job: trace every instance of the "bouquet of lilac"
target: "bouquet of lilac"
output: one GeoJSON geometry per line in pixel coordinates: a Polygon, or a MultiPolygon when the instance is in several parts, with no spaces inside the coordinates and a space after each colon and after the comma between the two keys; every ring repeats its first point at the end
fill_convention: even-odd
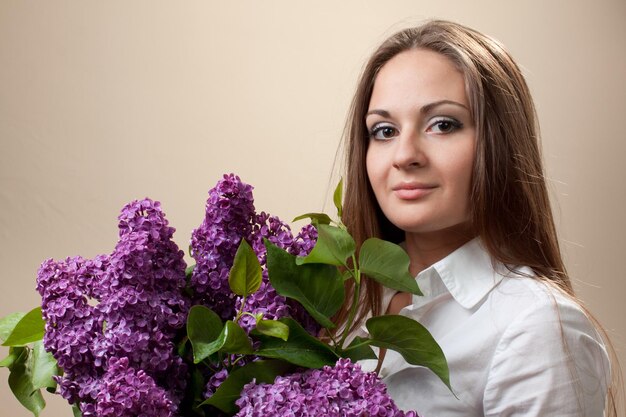
{"type": "MultiPolygon", "coordinates": [[[[366,324],[371,337],[347,339],[357,311],[358,297],[353,297],[347,324],[338,332],[332,318],[345,301],[345,281],[352,280],[357,295],[364,274],[390,288],[420,294],[416,282],[408,273],[409,258],[399,246],[374,238],[363,243],[357,256],[355,243],[343,224],[319,212],[298,216],[312,220],[294,236],[286,223],[254,208],[251,187],[232,174],[224,176],[209,193],[203,223],[192,232],[190,253],[196,264],[187,268],[182,252],[172,240],[175,229],[169,226],[159,203],[148,199],[131,202],[123,208],[119,217],[119,240],[112,253],[89,259],[78,257],[44,261],[38,271],[37,286],[43,305],[26,313],[14,313],[0,320],[0,339],[10,352],[0,365],[10,369],[9,386],[18,400],[37,417],[45,405],[41,389],[60,394],[71,404],[76,417],[178,416],[415,416],[415,412],[398,410],[377,374],[363,372],[356,361],[376,358],[371,346],[396,350],[410,363],[429,367],[449,388],[448,369],[443,353],[430,334],[419,323],[402,316],[371,317],[366,324]],[[321,331],[330,336],[328,344],[317,337],[321,331]]],[[[333,197],[341,219],[341,182],[333,197]]]]}

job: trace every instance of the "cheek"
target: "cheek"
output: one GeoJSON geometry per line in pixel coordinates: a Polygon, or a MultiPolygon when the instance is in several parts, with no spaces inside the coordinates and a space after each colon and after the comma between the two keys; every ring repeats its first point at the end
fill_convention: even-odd
{"type": "Polygon", "coordinates": [[[453,167],[450,171],[450,175],[447,181],[451,181],[454,184],[453,191],[456,195],[453,197],[468,210],[472,178],[474,160],[473,155],[470,157],[465,157],[457,159],[453,167]]]}
{"type": "Polygon", "coordinates": [[[470,135],[460,148],[455,153],[454,162],[450,165],[454,180],[458,182],[463,188],[469,189],[469,185],[471,180],[475,158],[475,142],[474,135],[470,135]]]}
{"type": "Polygon", "coordinates": [[[469,190],[470,185],[471,181],[473,166],[473,160],[465,161],[460,161],[459,165],[456,166],[454,171],[452,180],[455,181],[460,189],[469,190]]]}
{"type": "Polygon", "coordinates": [[[444,183],[448,194],[448,198],[452,198],[458,201],[464,200],[468,197],[473,170],[474,160],[474,148],[471,143],[464,144],[453,149],[448,149],[436,155],[436,160],[431,160],[433,168],[437,169],[437,175],[444,183]]]}

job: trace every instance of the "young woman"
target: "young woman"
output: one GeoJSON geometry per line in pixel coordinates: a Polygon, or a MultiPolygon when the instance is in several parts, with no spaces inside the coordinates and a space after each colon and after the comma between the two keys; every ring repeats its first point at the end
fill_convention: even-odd
{"type": "MultiPolygon", "coordinates": [[[[372,235],[403,244],[411,260],[410,271],[416,276],[424,297],[386,291],[369,279],[362,288],[360,322],[368,315],[403,314],[418,320],[430,330],[447,356],[453,393],[427,369],[409,365],[396,352],[380,352],[378,368],[398,406],[426,416],[602,416],[611,379],[609,357],[601,335],[575,297],[561,257],[542,168],[535,111],[529,91],[517,65],[498,42],[467,27],[444,21],[432,21],[422,26],[401,31],[384,42],[372,55],[359,81],[346,128],[347,173],[343,220],[359,244],[372,235]]],[[[615,412],[610,400],[607,415],[615,412]]]]}

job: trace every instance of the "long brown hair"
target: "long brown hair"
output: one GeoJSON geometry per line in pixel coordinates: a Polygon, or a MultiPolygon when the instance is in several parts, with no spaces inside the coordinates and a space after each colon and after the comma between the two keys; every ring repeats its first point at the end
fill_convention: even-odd
{"type": "MultiPolygon", "coordinates": [[[[344,135],[346,162],[346,183],[343,220],[359,246],[369,237],[377,237],[396,242],[404,240],[404,232],[389,222],[379,207],[368,179],[365,161],[369,140],[365,119],[376,77],[381,68],[392,58],[402,52],[417,48],[427,49],[447,56],[464,76],[471,115],[476,128],[476,147],[470,195],[472,226],[493,258],[505,265],[525,265],[532,268],[537,277],[554,285],[574,299],[574,292],[561,255],[543,171],[536,112],[530,92],[518,66],[500,43],[472,29],[452,22],[435,20],[418,27],[405,29],[388,38],[373,54],[367,63],[360,78],[349,112],[344,135]]],[[[373,280],[364,279],[360,296],[361,301],[357,324],[368,314],[381,315],[382,287],[373,280]]],[[[346,322],[347,312],[345,308],[336,315],[340,323],[346,322]]],[[[353,292],[355,287],[348,285],[348,293],[353,292]]],[[[608,412],[614,407],[611,400],[608,412]]]]}

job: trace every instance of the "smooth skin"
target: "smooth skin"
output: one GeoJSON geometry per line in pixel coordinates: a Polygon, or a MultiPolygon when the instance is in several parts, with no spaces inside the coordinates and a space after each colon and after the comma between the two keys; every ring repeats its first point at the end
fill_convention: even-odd
{"type": "Polygon", "coordinates": [[[414,49],[398,54],[383,66],[376,79],[365,122],[370,134],[366,163],[369,179],[380,207],[387,218],[406,233],[406,246],[414,274],[441,259],[472,238],[469,223],[469,194],[475,147],[475,130],[470,113],[463,75],[446,56],[428,50],[414,49]]]}
{"type": "MultiPolygon", "coordinates": [[[[376,78],[365,122],[370,136],[366,159],[367,173],[377,200],[384,214],[392,223],[405,232],[407,252],[410,258],[410,272],[414,275],[451,253],[474,237],[469,222],[469,197],[476,142],[476,132],[470,113],[463,75],[447,57],[429,50],[413,49],[398,54],[384,65],[376,78]]],[[[388,309],[388,314],[396,314],[412,300],[409,294],[397,293],[388,309]]]]}

